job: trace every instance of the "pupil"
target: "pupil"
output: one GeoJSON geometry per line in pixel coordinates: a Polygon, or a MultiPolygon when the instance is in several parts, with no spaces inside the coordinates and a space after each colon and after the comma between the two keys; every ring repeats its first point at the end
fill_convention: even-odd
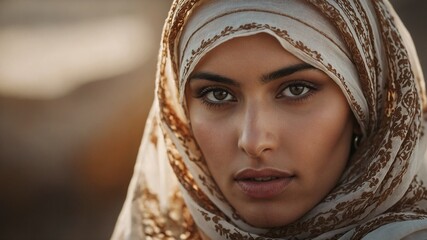
{"type": "Polygon", "coordinates": [[[294,95],[299,95],[303,92],[304,88],[304,86],[291,86],[289,90],[290,90],[290,92],[294,95]]]}
{"type": "Polygon", "coordinates": [[[227,96],[227,92],[220,90],[216,91],[213,92],[214,97],[218,100],[224,100],[227,96]]]}

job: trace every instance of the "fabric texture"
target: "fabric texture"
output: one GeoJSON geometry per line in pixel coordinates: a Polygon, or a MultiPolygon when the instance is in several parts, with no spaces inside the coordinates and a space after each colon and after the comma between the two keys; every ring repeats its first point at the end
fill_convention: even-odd
{"type": "Polygon", "coordinates": [[[163,31],[156,83],[156,96],[148,119],[127,197],[111,239],[200,239],[200,230],[211,239],[408,239],[427,238],[427,226],[426,119],[427,104],[423,74],[410,36],[390,4],[385,0],[352,1],[348,0],[311,0],[263,1],[251,0],[215,1],[177,0],[173,3],[163,31]],[[251,35],[264,32],[275,37],[285,49],[304,61],[325,72],[342,90],[363,132],[360,146],[352,155],[347,167],[337,185],[328,196],[296,222],[279,228],[267,229],[256,228],[244,222],[225,199],[212,177],[192,134],[183,96],[187,78],[200,59],[210,50],[229,39],[251,35]]]}

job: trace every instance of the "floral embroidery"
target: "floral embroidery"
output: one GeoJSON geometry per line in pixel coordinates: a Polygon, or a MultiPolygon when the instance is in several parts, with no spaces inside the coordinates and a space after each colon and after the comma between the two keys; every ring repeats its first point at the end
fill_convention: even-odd
{"type": "MultiPolygon", "coordinates": [[[[185,205],[184,198],[197,206],[204,222],[197,224],[208,224],[212,230],[225,239],[311,239],[332,231],[331,239],[339,239],[352,228],[354,232],[350,239],[359,239],[383,225],[394,222],[421,219],[427,219],[427,188],[418,176],[413,176],[419,159],[415,159],[418,144],[425,131],[422,126],[423,90],[417,86],[408,53],[398,28],[385,0],[356,1],[344,0],[306,0],[333,23],[342,36],[358,72],[362,91],[368,104],[368,112],[364,112],[351,91],[344,76],[317,51],[307,46],[302,39],[295,39],[288,31],[262,23],[252,22],[238,26],[227,26],[212,37],[203,40],[191,53],[191,58],[178,61],[177,44],[183,29],[191,14],[202,1],[192,0],[175,0],[164,28],[157,77],[157,114],[153,120],[148,142],[152,148],[165,147],[168,160],[182,190],[177,190],[170,196],[167,209],[162,208],[159,197],[147,186],[144,174],[138,175],[138,183],[133,192],[132,206],[138,209],[134,217],[146,239],[201,239],[189,205],[185,205]],[[252,234],[239,228],[237,222],[243,221],[225,199],[212,177],[199,148],[192,135],[186,112],[178,101],[179,77],[179,62],[187,73],[196,58],[224,37],[250,31],[268,30],[280,37],[307,56],[323,65],[327,71],[335,76],[346,93],[358,119],[363,121],[366,133],[358,150],[353,154],[339,183],[325,199],[299,220],[286,226],[266,230],[259,234],[252,234]],[[384,209],[374,217],[370,214],[377,209],[384,209]],[[402,196],[391,201],[397,195],[402,196]]],[[[218,17],[231,13],[221,13],[218,17]]]]}

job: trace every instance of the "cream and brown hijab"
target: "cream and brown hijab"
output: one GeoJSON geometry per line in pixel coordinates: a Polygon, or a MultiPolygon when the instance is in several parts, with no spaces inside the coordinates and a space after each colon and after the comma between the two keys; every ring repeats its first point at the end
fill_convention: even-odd
{"type": "Polygon", "coordinates": [[[175,0],[164,28],[158,66],[156,96],[148,120],[127,198],[113,235],[112,239],[200,239],[200,230],[211,239],[399,239],[409,236],[413,239],[427,239],[427,197],[426,148],[427,144],[425,112],[427,105],[424,82],[417,55],[410,36],[387,0],[201,0],[175,0]],[[280,228],[268,229],[256,228],[245,223],[228,203],[215,183],[193,136],[186,113],[183,95],[187,78],[199,60],[210,50],[232,38],[256,34],[263,32],[274,36],[286,50],[329,75],[342,89],[363,132],[361,145],[352,156],[340,181],[328,196],[298,221],[280,228]]]}

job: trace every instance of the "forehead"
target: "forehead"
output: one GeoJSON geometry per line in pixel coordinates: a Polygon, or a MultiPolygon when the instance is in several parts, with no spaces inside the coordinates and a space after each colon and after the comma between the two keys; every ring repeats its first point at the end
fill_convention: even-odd
{"type": "Polygon", "coordinates": [[[235,70],[243,71],[248,74],[253,70],[258,70],[262,67],[266,71],[272,71],[287,65],[294,65],[302,63],[304,62],[302,61],[282,47],[275,37],[265,33],[261,33],[248,36],[234,38],[218,45],[205,54],[197,64],[193,72],[200,71],[217,71],[222,72],[229,68],[238,68],[235,70]]]}

